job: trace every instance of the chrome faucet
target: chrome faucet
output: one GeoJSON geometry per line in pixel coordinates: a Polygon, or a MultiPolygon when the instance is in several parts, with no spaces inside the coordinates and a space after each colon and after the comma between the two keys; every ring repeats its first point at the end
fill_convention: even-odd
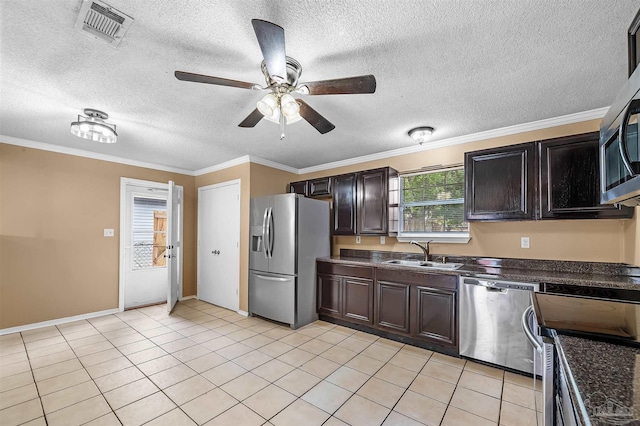
{"type": "Polygon", "coordinates": [[[420,248],[421,248],[425,255],[425,261],[428,262],[430,261],[429,245],[431,241],[427,241],[424,246],[413,240],[409,243],[412,244],[416,245],[420,248]]]}

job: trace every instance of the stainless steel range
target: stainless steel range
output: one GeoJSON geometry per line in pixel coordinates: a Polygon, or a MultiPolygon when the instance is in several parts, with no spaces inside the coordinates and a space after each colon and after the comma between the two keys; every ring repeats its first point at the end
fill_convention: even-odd
{"type": "MultiPolygon", "coordinates": [[[[532,292],[539,291],[539,284],[507,281],[475,277],[461,277],[460,290],[460,355],[530,374],[534,373],[534,351],[522,329],[522,316],[532,303],[532,292]]],[[[541,365],[537,365],[536,372],[540,372],[541,365]]]]}

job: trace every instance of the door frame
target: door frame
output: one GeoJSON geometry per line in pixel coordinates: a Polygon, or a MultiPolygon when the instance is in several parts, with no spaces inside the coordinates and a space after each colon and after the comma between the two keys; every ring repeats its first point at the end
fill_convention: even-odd
{"type": "MultiPolygon", "coordinates": [[[[202,255],[201,250],[201,222],[202,218],[200,198],[203,191],[236,184],[238,185],[239,195],[237,202],[238,204],[238,211],[242,214],[241,206],[242,192],[242,186],[241,179],[240,178],[206,186],[198,187],[197,227],[197,293],[199,293],[200,286],[202,281],[201,276],[202,255]]],[[[236,311],[240,312],[239,296],[240,284],[240,268],[242,268],[241,259],[241,236],[242,220],[239,220],[239,226],[237,230],[238,244],[238,261],[239,267],[237,271],[237,278],[238,288],[236,300],[236,311]]]]}
{"type": "MultiPolygon", "coordinates": [[[[120,188],[120,216],[119,239],[119,279],[118,283],[119,291],[119,298],[118,311],[123,312],[125,308],[124,304],[125,292],[125,237],[124,232],[126,225],[127,186],[134,186],[142,188],[163,189],[168,191],[169,187],[168,183],[157,182],[123,177],[121,177],[120,188]]],[[[181,202],[180,222],[179,226],[182,242],[183,236],[183,213],[184,207],[181,202]]],[[[178,260],[180,273],[182,276],[183,266],[182,250],[180,250],[180,255],[178,260]]],[[[179,301],[182,300],[182,279],[180,276],[179,281],[179,301]]]]}

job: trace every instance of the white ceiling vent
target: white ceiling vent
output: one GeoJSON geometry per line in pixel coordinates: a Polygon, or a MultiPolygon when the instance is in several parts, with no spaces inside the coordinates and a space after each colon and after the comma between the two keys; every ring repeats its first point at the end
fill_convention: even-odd
{"type": "Polygon", "coordinates": [[[133,21],[132,18],[104,3],[96,0],[83,0],[79,15],[75,25],[76,29],[92,37],[105,42],[116,48],[120,42],[133,21]]]}

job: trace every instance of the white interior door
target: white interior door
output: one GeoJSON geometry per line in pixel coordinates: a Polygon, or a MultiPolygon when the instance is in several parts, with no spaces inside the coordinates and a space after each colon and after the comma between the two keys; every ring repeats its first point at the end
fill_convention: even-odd
{"type": "Polygon", "coordinates": [[[199,188],[198,193],[198,299],[233,310],[239,310],[239,270],[240,206],[240,182],[237,180],[199,188]]]}
{"type": "Polygon", "coordinates": [[[166,254],[167,276],[167,309],[170,313],[177,302],[181,291],[182,271],[182,222],[183,202],[182,204],[183,194],[182,187],[175,185],[173,181],[169,181],[168,186],[167,209],[167,247],[166,254]]]}

